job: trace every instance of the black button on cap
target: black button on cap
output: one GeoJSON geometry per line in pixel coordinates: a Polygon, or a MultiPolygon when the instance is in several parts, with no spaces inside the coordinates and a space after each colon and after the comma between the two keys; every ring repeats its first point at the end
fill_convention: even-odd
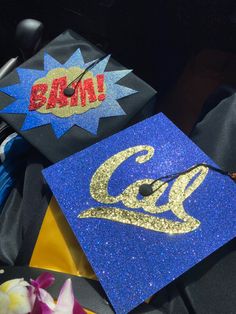
{"type": "Polygon", "coordinates": [[[146,196],[148,196],[152,194],[153,192],[152,186],[149,184],[144,184],[139,187],[139,192],[141,195],[145,197],[146,196]]]}
{"type": "Polygon", "coordinates": [[[68,97],[70,97],[74,95],[75,91],[73,88],[68,87],[64,89],[64,95],[68,97]]]}

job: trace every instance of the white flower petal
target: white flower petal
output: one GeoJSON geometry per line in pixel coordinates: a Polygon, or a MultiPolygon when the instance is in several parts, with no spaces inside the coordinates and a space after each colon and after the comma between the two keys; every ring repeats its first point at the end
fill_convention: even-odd
{"type": "Polygon", "coordinates": [[[0,314],[26,314],[30,312],[31,308],[29,300],[29,296],[28,289],[25,287],[29,285],[28,284],[23,278],[18,278],[20,279],[15,279],[7,281],[0,285],[0,314]]]}
{"type": "Polygon", "coordinates": [[[64,284],[60,292],[54,314],[73,314],[74,302],[74,297],[72,287],[71,279],[67,279],[64,284]]]}
{"type": "Polygon", "coordinates": [[[20,285],[24,282],[25,282],[23,278],[18,278],[20,279],[14,279],[7,281],[0,285],[0,291],[5,292],[7,293],[10,289],[18,285],[20,285]]]}
{"type": "Polygon", "coordinates": [[[9,306],[9,310],[8,314],[25,314],[30,312],[31,311],[31,307],[30,303],[28,289],[25,287],[20,285],[12,288],[11,289],[8,294],[10,301],[9,306]]]}
{"type": "Polygon", "coordinates": [[[7,294],[0,291],[0,314],[7,314],[8,312],[8,308],[10,301],[9,296],[7,294]]]}
{"type": "Polygon", "coordinates": [[[54,300],[53,299],[51,295],[45,290],[41,288],[39,289],[40,293],[40,300],[47,305],[50,309],[54,310],[55,306],[54,300]]]}

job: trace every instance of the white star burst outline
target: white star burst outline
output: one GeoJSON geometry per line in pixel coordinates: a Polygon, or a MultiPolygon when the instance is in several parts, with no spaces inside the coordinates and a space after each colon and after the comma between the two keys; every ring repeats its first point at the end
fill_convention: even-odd
{"type": "Polygon", "coordinates": [[[36,111],[28,111],[30,100],[31,89],[35,81],[46,76],[48,72],[56,68],[63,68],[67,69],[71,67],[79,67],[83,70],[96,60],[94,60],[88,63],[85,63],[80,49],[77,49],[67,61],[63,65],[47,53],[44,54],[44,70],[38,70],[22,68],[16,68],[19,78],[19,83],[17,84],[0,88],[0,91],[16,99],[9,105],[0,111],[3,114],[27,114],[21,129],[23,131],[49,124],[51,124],[57,138],[61,137],[64,134],[73,126],[76,125],[86,130],[91,133],[96,135],[97,133],[100,118],[118,116],[126,114],[119,104],[117,100],[135,93],[138,91],[121,85],[116,84],[119,80],[128,74],[133,70],[121,70],[104,72],[109,61],[110,55],[105,58],[91,69],[90,70],[94,76],[100,74],[104,74],[104,80],[106,87],[106,99],[95,109],[91,109],[83,114],[74,114],[69,117],[62,118],[58,117],[51,113],[43,114],[36,111]]]}

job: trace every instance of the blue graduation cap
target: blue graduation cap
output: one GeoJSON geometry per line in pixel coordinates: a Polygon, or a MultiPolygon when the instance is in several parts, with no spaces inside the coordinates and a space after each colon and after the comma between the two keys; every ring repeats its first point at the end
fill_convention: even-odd
{"type": "Polygon", "coordinates": [[[44,170],[44,175],[69,223],[114,308],[117,314],[127,313],[233,238],[236,233],[236,217],[235,213],[236,189],[232,180],[221,172],[214,163],[186,136],[170,121],[162,114],[158,114],[85,149],[44,170]]]}

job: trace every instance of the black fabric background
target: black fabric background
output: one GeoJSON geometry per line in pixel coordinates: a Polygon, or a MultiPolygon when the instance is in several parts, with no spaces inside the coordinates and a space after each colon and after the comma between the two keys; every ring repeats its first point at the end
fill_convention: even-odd
{"type": "Polygon", "coordinates": [[[193,131],[191,137],[196,144],[209,156],[222,168],[226,171],[236,172],[236,100],[236,90],[227,86],[223,86],[213,93],[207,100],[205,108],[205,114],[203,113],[201,121],[198,122],[193,131]]]}
{"type": "MultiPolygon", "coordinates": [[[[236,300],[235,296],[236,290],[236,240],[234,239],[184,275],[180,281],[187,297],[195,313],[225,314],[232,313],[236,313],[236,300]]],[[[236,172],[236,166],[236,90],[229,86],[221,86],[210,96],[206,102],[201,118],[193,130],[191,137],[193,141],[225,171],[236,172]]]]}
{"type": "Polygon", "coordinates": [[[49,162],[34,149],[32,149],[28,157],[24,173],[18,173],[18,177],[16,179],[16,183],[8,197],[0,216],[0,265],[15,265],[13,264],[27,265],[30,259],[42,222],[48,204],[51,197],[51,193],[47,187],[41,172],[44,167],[48,166],[49,162]]]}

